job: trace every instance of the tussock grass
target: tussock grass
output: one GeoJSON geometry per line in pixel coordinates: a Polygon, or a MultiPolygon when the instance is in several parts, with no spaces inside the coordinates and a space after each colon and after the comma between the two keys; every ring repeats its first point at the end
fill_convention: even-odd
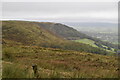
{"type": "Polygon", "coordinates": [[[118,75],[117,68],[118,70],[117,63],[117,58],[113,56],[105,56],[97,54],[88,53],[82,52],[73,51],[65,50],[59,49],[61,50],[50,48],[45,48],[33,46],[25,46],[21,45],[17,46],[9,46],[3,45],[3,54],[7,53],[9,56],[13,56],[11,58],[7,57],[5,56],[7,55],[3,55],[3,59],[4,61],[8,61],[11,59],[12,59],[9,65],[7,64],[9,63],[3,63],[3,65],[5,64],[4,70],[3,73],[4,75],[2,76],[7,78],[10,77],[15,77],[13,78],[20,77],[26,77],[24,78],[32,77],[34,78],[32,67],[33,64],[37,64],[39,71],[39,78],[116,78],[118,75]],[[27,71],[25,67],[26,66],[28,67],[27,71]],[[10,74],[12,73],[13,75],[10,74]],[[17,74],[18,73],[20,74],[17,74]]]}
{"type": "Polygon", "coordinates": [[[9,62],[4,62],[3,64],[3,68],[2,73],[3,71],[2,76],[2,78],[32,78],[33,76],[31,73],[30,75],[29,68],[22,66],[18,64],[16,64],[9,62]]]}

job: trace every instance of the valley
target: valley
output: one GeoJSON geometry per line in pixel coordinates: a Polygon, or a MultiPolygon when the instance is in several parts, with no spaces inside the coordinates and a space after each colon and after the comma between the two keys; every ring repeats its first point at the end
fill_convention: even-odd
{"type": "Polygon", "coordinates": [[[72,27],[80,32],[81,32],[87,35],[95,38],[99,38],[101,40],[109,42],[113,44],[118,44],[118,24],[116,23],[111,23],[97,22],[90,22],[92,23],[88,22],[63,22],[63,23],[72,27]]]}
{"type": "Polygon", "coordinates": [[[101,39],[101,40],[109,42],[114,44],[118,44],[118,33],[112,32],[90,32],[84,31],[82,32],[90,36],[101,39]]]}
{"type": "Polygon", "coordinates": [[[68,26],[63,24],[58,23],[42,22],[19,21],[18,21],[2,21],[2,47],[3,55],[2,59],[3,67],[3,78],[117,78],[119,69],[118,66],[118,58],[116,53],[114,50],[113,52],[108,50],[108,47],[111,49],[117,49],[116,45],[106,42],[104,42],[98,39],[91,37],[68,26]],[[36,65],[37,67],[37,73],[34,71],[33,66],[36,65]],[[103,48],[107,47],[106,49],[103,48]]]}

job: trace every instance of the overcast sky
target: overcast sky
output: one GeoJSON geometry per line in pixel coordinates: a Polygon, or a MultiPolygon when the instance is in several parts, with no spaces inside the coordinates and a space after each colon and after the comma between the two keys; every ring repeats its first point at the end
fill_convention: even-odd
{"type": "Polygon", "coordinates": [[[44,21],[59,22],[104,22],[117,23],[118,13],[118,3],[116,2],[3,2],[2,5],[2,18],[5,19],[10,19],[30,20],[44,21]]]}

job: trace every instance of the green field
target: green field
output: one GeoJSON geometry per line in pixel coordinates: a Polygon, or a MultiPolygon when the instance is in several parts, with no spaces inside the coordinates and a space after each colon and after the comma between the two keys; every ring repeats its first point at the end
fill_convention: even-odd
{"type": "Polygon", "coordinates": [[[88,44],[94,47],[99,47],[97,46],[93,43],[95,42],[89,39],[78,39],[80,40],[75,40],[73,41],[78,42],[88,44]]]}
{"type": "MultiPolygon", "coordinates": [[[[93,43],[96,43],[92,40],[88,39],[81,39],[77,40],[73,40],[76,42],[87,44],[91,45],[93,47],[99,47],[95,44],[93,43]]],[[[105,49],[103,49],[111,53],[114,53],[114,49],[112,47],[111,50],[105,49]]],[[[107,46],[103,45],[101,46],[108,48],[107,46]]]]}

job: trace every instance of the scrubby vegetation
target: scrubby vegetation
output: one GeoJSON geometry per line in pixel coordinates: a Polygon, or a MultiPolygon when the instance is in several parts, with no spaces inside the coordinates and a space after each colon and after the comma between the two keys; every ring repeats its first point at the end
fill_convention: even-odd
{"type": "Polygon", "coordinates": [[[106,56],[110,54],[109,52],[102,49],[85,44],[71,41],[62,38],[52,32],[41,27],[31,22],[19,21],[3,21],[2,32],[3,30],[2,49],[3,55],[2,59],[3,65],[3,73],[2,77],[5,78],[117,78],[118,76],[118,66],[117,57],[115,56],[106,56]],[[33,69],[33,65],[37,65],[37,72],[33,69]],[[104,54],[102,55],[99,54],[104,54]]]}
{"type": "MultiPolygon", "coordinates": [[[[16,41],[17,42],[21,43],[25,45],[33,45],[31,46],[35,45],[45,47],[58,48],[66,50],[74,50],[87,52],[99,54],[103,54],[106,55],[110,53],[110,52],[105,51],[105,50],[94,47],[93,47],[89,45],[84,44],[71,41],[66,40],[61,37],[58,37],[58,35],[56,35],[53,33],[49,31],[44,29],[41,27],[37,25],[32,23],[32,22],[16,21],[4,21],[2,26],[3,28],[2,27],[3,31],[3,39],[16,41]]],[[[59,30],[61,31],[60,28],[59,30]]],[[[4,43],[5,45],[5,40],[4,43]]]]}
{"type": "Polygon", "coordinates": [[[21,46],[23,45],[10,46],[4,45],[3,47],[3,77],[6,78],[36,78],[34,74],[32,67],[33,64],[36,64],[38,68],[38,72],[39,76],[37,78],[101,78],[117,78],[118,76],[117,58],[116,58],[112,56],[106,56],[95,54],[88,53],[82,52],[73,51],[49,48],[46,48],[34,46],[21,46]],[[8,60],[9,58],[10,57],[6,57],[4,54],[9,54],[10,52],[10,50],[14,52],[10,54],[13,58],[14,57],[12,60],[8,60]]]}
{"type": "Polygon", "coordinates": [[[15,63],[7,62],[3,62],[3,71],[2,75],[3,73],[2,78],[33,78],[34,75],[32,74],[30,74],[29,69],[23,65],[20,65],[16,63],[15,65],[15,63]]]}

